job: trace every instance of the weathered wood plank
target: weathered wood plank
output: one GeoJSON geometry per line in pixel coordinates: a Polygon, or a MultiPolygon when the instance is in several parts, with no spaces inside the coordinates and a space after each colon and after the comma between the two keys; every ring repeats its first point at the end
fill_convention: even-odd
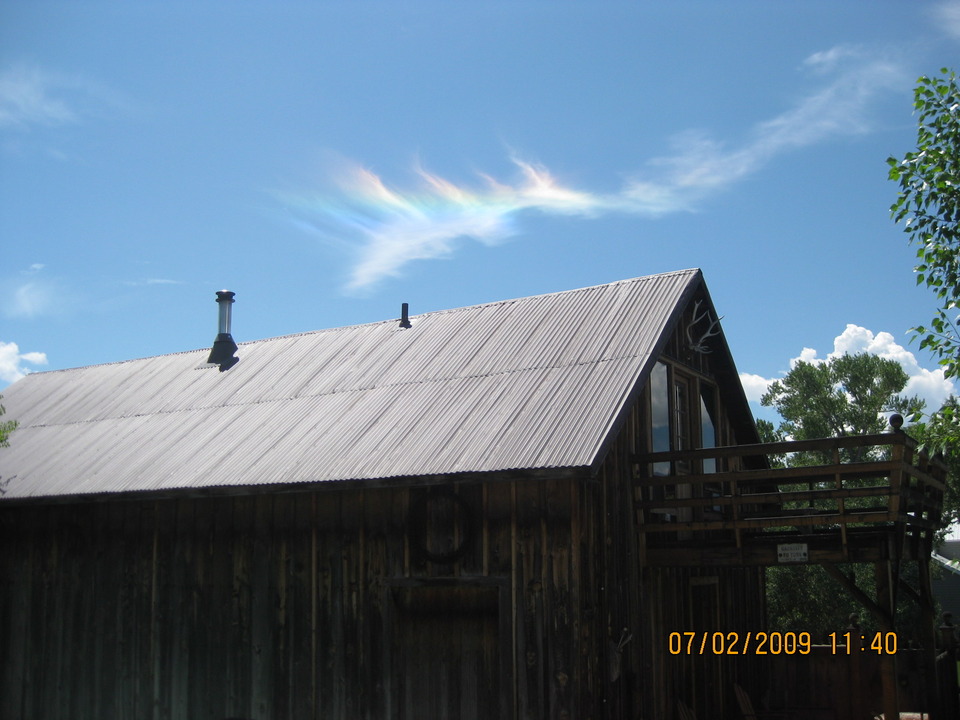
{"type": "Polygon", "coordinates": [[[218,600],[216,585],[210,582],[214,559],[213,536],[215,532],[215,520],[214,505],[210,500],[192,501],[193,513],[181,528],[182,536],[191,549],[185,559],[187,567],[186,585],[177,591],[184,599],[186,611],[185,626],[188,635],[184,645],[186,654],[190,659],[190,668],[187,680],[187,706],[190,712],[203,716],[212,716],[218,700],[220,685],[216,679],[217,668],[223,665],[219,653],[218,637],[213,631],[214,619],[210,617],[210,610],[218,600]]]}
{"type": "Polygon", "coordinates": [[[272,665],[275,660],[276,605],[276,585],[277,579],[275,550],[276,546],[272,541],[272,514],[273,498],[269,494],[256,497],[252,550],[250,588],[250,638],[251,642],[249,651],[251,696],[250,703],[250,712],[253,717],[274,717],[274,694],[272,665]]]}
{"type": "Polygon", "coordinates": [[[230,694],[230,704],[239,717],[252,717],[251,669],[252,637],[252,583],[255,523],[255,497],[239,497],[232,500],[232,512],[229,535],[232,548],[231,597],[231,632],[229,636],[230,694]]]}
{"type": "Polygon", "coordinates": [[[484,561],[485,553],[486,525],[484,515],[484,486],[480,484],[458,484],[455,489],[462,503],[462,516],[459,521],[458,542],[464,543],[464,551],[457,565],[456,574],[465,577],[484,577],[487,573],[484,561]]]}
{"type": "Polygon", "coordinates": [[[274,522],[279,531],[278,522],[286,522],[290,553],[285,592],[285,630],[284,634],[286,678],[278,678],[278,687],[283,681],[287,698],[288,713],[286,717],[309,720],[315,716],[315,679],[313,673],[313,647],[314,641],[312,603],[312,585],[315,577],[312,566],[313,560],[312,538],[313,522],[313,496],[302,498],[288,497],[284,501],[285,518],[274,522]]]}
{"type": "Polygon", "coordinates": [[[523,669],[523,682],[520,689],[521,716],[544,717],[548,714],[547,647],[545,639],[547,619],[544,608],[545,556],[546,549],[543,544],[543,503],[541,483],[517,483],[516,518],[518,552],[517,571],[518,600],[521,604],[519,620],[522,624],[518,631],[518,652],[523,669]]]}
{"type": "Polygon", "coordinates": [[[545,578],[548,630],[546,634],[549,647],[547,672],[550,690],[549,706],[552,717],[570,716],[574,711],[571,703],[572,695],[571,687],[577,676],[577,659],[574,653],[575,618],[576,610],[572,605],[570,588],[572,583],[570,516],[571,511],[570,486],[568,480],[551,480],[543,482],[544,512],[542,523],[542,541],[547,552],[545,578]]]}
{"type": "Polygon", "coordinates": [[[318,624],[316,632],[317,643],[318,673],[316,678],[318,700],[317,713],[318,717],[342,718],[339,702],[338,681],[342,666],[343,639],[342,634],[342,606],[340,590],[342,586],[342,566],[340,560],[340,531],[341,493],[320,493],[315,508],[315,519],[317,550],[317,595],[316,600],[318,624]]]}
{"type": "Polygon", "coordinates": [[[361,601],[358,611],[362,617],[362,636],[360,640],[360,660],[363,716],[372,720],[386,716],[385,699],[385,675],[389,670],[384,661],[386,640],[384,636],[384,578],[389,577],[388,556],[388,537],[392,519],[392,509],[398,495],[398,491],[365,492],[363,509],[364,515],[363,545],[364,555],[361,560],[363,569],[361,601]]]}
{"type": "Polygon", "coordinates": [[[0,657],[4,659],[5,672],[0,673],[0,717],[11,718],[27,717],[24,713],[26,686],[29,677],[30,655],[29,629],[33,623],[35,589],[37,568],[34,537],[30,527],[31,513],[22,518],[9,511],[1,511],[0,516],[0,586],[8,591],[0,594],[0,657]]]}

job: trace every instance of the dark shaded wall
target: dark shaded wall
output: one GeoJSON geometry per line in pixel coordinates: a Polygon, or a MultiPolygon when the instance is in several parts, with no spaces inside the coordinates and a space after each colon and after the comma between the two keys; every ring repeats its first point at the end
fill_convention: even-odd
{"type": "Polygon", "coordinates": [[[0,509],[0,659],[0,717],[87,718],[327,718],[442,717],[460,707],[461,717],[535,717],[601,717],[610,683],[599,681],[605,670],[603,556],[599,484],[569,479],[549,479],[411,489],[349,489],[276,495],[99,502],[0,509]],[[458,659],[440,665],[447,669],[436,678],[436,656],[458,659]]]}

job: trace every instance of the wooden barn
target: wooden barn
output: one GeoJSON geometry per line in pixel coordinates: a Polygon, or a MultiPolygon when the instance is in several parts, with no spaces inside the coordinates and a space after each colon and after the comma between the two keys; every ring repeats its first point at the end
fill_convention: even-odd
{"type": "MultiPolygon", "coordinates": [[[[308,719],[673,718],[681,701],[703,717],[721,717],[732,707],[735,682],[762,691],[760,666],[701,653],[671,653],[670,633],[715,630],[743,635],[764,629],[762,565],[774,563],[749,534],[767,526],[737,525],[745,507],[730,490],[733,474],[767,473],[762,453],[733,451],[757,443],[756,430],[702,275],[689,269],[576,290],[251,342],[234,347],[227,320],[213,349],[75,369],[30,374],[3,391],[7,417],[21,423],[0,459],[0,718],[308,719]]],[[[773,506],[770,483],[759,483],[754,507],[773,506]]],[[[845,532],[842,553],[862,552],[845,532]]]]}

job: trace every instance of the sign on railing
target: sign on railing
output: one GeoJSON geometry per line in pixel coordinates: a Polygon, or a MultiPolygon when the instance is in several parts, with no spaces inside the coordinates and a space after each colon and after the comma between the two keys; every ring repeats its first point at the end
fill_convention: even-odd
{"type": "Polygon", "coordinates": [[[805,543],[784,543],[777,545],[777,557],[778,563],[804,563],[809,560],[808,545],[805,543]]]}

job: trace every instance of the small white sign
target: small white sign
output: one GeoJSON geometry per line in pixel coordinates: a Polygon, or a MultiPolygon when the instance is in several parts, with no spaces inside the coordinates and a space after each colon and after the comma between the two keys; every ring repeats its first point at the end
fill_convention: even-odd
{"type": "Polygon", "coordinates": [[[787,544],[777,544],[778,563],[796,563],[808,561],[808,545],[805,543],[791,543],[787,544]]]}

